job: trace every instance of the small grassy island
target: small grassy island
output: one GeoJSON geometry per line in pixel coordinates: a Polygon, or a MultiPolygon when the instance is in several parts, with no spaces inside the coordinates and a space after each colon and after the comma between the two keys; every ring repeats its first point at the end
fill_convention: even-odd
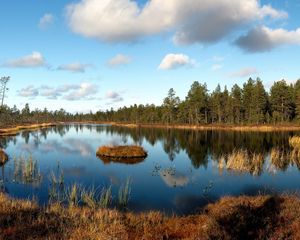
{"type": "Polygon", "coordinates": [[[119,162],[129,164],[134,164],[142,161],[147,157],[147,153],[142,147],[138,146],[101,146],[97,151],[96,155],[105,163],[115,162],[119,162]]]}
{"type": "Polygon", "coordinates": [[[8,160],[8,156],[1,148],[0,150],[0,166],[4,165],[8,160]]]}

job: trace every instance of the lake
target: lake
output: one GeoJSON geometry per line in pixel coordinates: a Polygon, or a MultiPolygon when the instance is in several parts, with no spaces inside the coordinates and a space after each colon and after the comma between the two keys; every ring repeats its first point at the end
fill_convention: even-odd
{"type": "Polygon", "coordinates": [[[41,204],[46,204],[49,199],[49,192],[53,177],[63,173],[63,186],[70,186],[75,183],[82,187],[93,187],[97,189],[111,186],[115,197],[117,196],[119,187],[130,179],[131,192],[128,209],[133,211],[160,210],[167,213],[186,214],[193,213],[208,203],[213,202],[226,195],[254,195],[258,193],[271,193],[294,192],[300,189],[299,159],[292,159],[293,150],[289,143],[289,138],[298,132],[265,132],[209,131],[139,128],[125,128],[107,125],[70,124],[32,131],[24,131],[13,137],[0,137],[0,145],[9,156],[9,160],[5,165],[1,166],[0,183],[1,190],[16,198],[35,198],[41,204]],[[97,147],[104,145],[129,145],[134,144],[143,146],[148,153],[148,158],[128,164],[99,159],[96,155],[97,147]],[[32,180],[21,171],[28,158],[33,158],[35,173],[32,180]],[[246,163],[241,166],[234,162],[239,157],[245,158],[246,163]]]}

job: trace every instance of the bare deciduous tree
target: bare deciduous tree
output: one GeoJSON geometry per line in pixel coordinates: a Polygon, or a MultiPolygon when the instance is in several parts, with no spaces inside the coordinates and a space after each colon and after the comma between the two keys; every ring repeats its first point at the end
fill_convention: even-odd
{"type": "Polygon", "coordinates": [[[5,77],[6,76],[0,78],[0,92],[1,102],[1,106],[5,105],[4,104],[4,100],[6,91],[8,91],[7,84],[10,79],[10,77],[9,76],[5,77]]]}

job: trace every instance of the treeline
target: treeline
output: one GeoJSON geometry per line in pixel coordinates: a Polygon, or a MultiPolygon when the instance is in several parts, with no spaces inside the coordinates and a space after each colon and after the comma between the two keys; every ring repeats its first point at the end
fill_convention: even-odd
{"type": "Polygon", "coordinates": [[[161,106],[149,105],[135,105],[105,112],[97,112],[97,118],[106,121],[128,122],[135,123],[153,123],[176,124],[272,124],[288,122],[300,119],[300,79],[294,84],[289,84],[284,80],[279,81],[274,83],[269,92],[265,88],[261,80],[258,77],[255,81],[251,78],[241,87],[236,84],[229,91],[226,87],[222,90],[219,84],[214,91],[210,92],[207,88],[207,84],[202,84],[196,81],[191,86],[184,100],[180,100],[173,88],[170,89],[161,106]]]}
{"type": "Polygon", "coordinates": [[[66,122],[79,121],[77,122],[84,121],[96,121],[96,115],[91,113],[85,114],[79,113],[73,114],[69,113],[62,109],[55,111],[50,111],[46,108],[43,110],[36,109],[31,111],[28,102],[23,109],[20,110],[15,107],[11,108],[6,105],[0,106],[0,127],[9,126],[14,126],[20,124],[42,123],[49,122],[66,122]]]}
{"type": "Polygon", "coordinates": [[[207,84],[202,84],[196,81],[191,86],[184,100],[180,100],[172,87],[163,101],[162,105],[158,106],[153,104],[141,105],[134,104],[133,106],[120,108],[116,110],[99,111],[95,113],[81,114],[71,114],[62,109],[55,111],[42,110],[36,109],[32,111],[27,103],[23,109],[19,110],[16,107],[10,108],[4,104],[0,109],[0,126],[14,125],[18,124],[60,121],[101,121],[106,122],[110,121],[132,123],[165,124],[274,124],[290,122],[300,120],[300,78],[295,84],[289,84],[284,80],[276,82],[271,86],[270,91],[266,91],[262,81],[258,78],[254,80],[250,78],[242,87],[236,84],[229,90],[226,87],[222,90],[219,84],[211,93],[207,88],[207,84]]]}

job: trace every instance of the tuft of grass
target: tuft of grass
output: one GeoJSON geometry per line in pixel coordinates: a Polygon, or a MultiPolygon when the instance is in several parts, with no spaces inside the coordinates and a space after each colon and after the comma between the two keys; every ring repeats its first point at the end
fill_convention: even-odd
{"type": "Polygon", "coordinates": [[[81,193],[81,189],[80,188],[77,184],[73,184],[73,185],[66,189],[66,198],[70,207],[76,207],[78,206],[81,199],[80,197],[81,193]]]}
{"type": "Polygon", "coordinates": [[[119,207],[124,208],[126,208],[128,204],[131,192],[131,179],[129,176],[126,180],[126,181],[125,185],[122,184],[119,189],[118,200],[119,207]]]}
{"type": "Polygon", "coordinates": [[[108,208],[112,203],[112,199],[113,201],[111,186],[107,187],[109,188],[103,188],[101,192],[100,198],[98,204],[100,208],[108,208]]]}

